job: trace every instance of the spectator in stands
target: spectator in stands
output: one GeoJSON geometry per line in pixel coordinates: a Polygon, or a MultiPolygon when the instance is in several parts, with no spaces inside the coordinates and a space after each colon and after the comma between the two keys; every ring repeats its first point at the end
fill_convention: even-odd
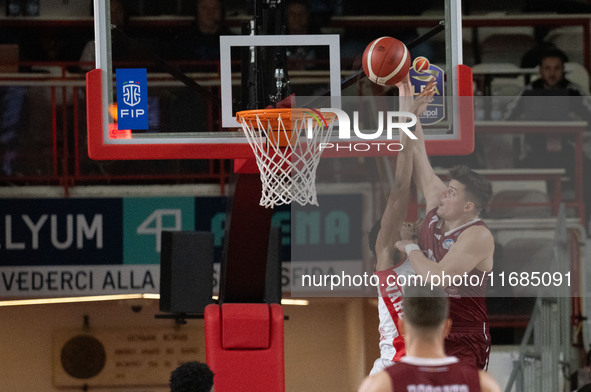
{"type": "Polygon", "coordinates": [[[286,28],[288,34],[311,34],[310,29],[310,14],[307,3],[303,0],[292,0],[287,2],[285,14],[286,16],[286,28]]]}
{"type": "MultiPolygon", "coordinates": [[[[554,48],[549,48],[539,55],[539,78],[525,87],[519,97],[530,96],[584,96],[583,89],[570,81],[565,76],[565,64],[568,60],[567,56],[561,50],[554,48]]],[[[523,117],[527,117],[533,114],[524,108],[525,100],[517,98],[508,108],[505,117],[506,119],[518,119],[523,117]]],[[[578,101],[585,106],[571,108],[570,111],[577,115],[580,119],[584,119],[588,118],[591,111],[591,106],[587,100],[582,99],[578,101]]],[[[557,118],[566,114],[571,115],[572,113],[545,111],[557,118]]],[[[568,102],[576,103],[575,99],[568,102]]]]}
{"type": "Polygon", "coordinates": [[[232,33],[225,23],[225,10],[221,0],[197,0],[196,7],[195,23],[175,37],[170,55],[170,60],[184,60],[214,62],[210,65],[201,65],[197,67],[199,71],[217,71],[219,59],[219,37],[222,35],[231,35],[232,33]]]}
{"type": "MultiPolygon", "coordinates": [[[[128,12],[122,0],[110,0],[110,24],[115,27],[111,31],[111,57],[114,68],[119,62],[142,61],[144,65],[146,60],[152,60],[149,53],[154,50],[148,49],[151,45],[146,40],[138,41],[133,38],[129,37],[127,29],[129,20],[128,12]]],[[[95,56],[95,40],[90,40],[85,46],[80,57],[80,62],[83,63],[80,67],[82,71],[86,72],[94,68],[95,56]]]]}
{"type": "Polygon", "coordinates": [[[536,44],[536,46],[526,52],[522,57],[520,63],[520,68],[533,68],[539,65],[543,56],[550,50],[557,50],[556,46],[550,43],[543,42],[536,44]]]}
{"type": "Polygon", "coordinates": [[[178,367],[171,373],[170,382],[170,392],[214,392],[214,374],[208,366],[207,364],[196,361],[184,363],[178,367]]]}
{"type": "Polygon", "coordinates": [[[23,132],[25,124],[24,108],[27,97],[27,89],[22,86],[4,86],[0,87],[0,156],[2,160],[0,163],[0,174],[10,176],[14,174],[14,170],[15,162],[19,154],[18,147],[18,143],[19,137],[23,132]]]}
{"type": "MultiPolygon", "coordinates": [[[[365,48],[372,40],[381,36],[392,36],[408,44],[419,36],[417,29],[406,24],[401,24],[394,22],[386,28],[376,27],[369,27],[363,30],[357,29],[346,31],[341,39],[341,55],[346,68],[348,62],[354,67],[358,64],[355,58],[362,55],[365,48]]],[[[438,5],[434,0],[401,1],[379,1],[368,3],[362,1],[342,0],[342,16],[358,17],[362,21],[366,15],[381,16],[394,16],[398,17],[411,16],[418,16],[438,5]]],[[[428,40],[415,47],[409,48],[412,58],[422,56],[427,57],[431,63],[445,63],[445,48],[441,49],[442,45],[433,44],[432,40],[428,40]]]]}
{"type": "MultiPolygon", "coordinates": [[[[14,174],[14,167],[18,154],[19,137],[23,134],[26,122],[25,106],[27,99],[28,91],[27,87],[15,85],[0,86],[0,175],[10,176],[14,174]]],[[[18,39],[10,33],[4,31],[0,33],[0,44],[7,44],[6,50],[13,52],[19,52],[14,46],[19,44],[18,39]]],[[[5,58],[0,72],[18,72],[18,63],[5,63],[10,60],[5,58]]],[[[18,61],[16,53],[13,58],[18,61]]]]}
{"type": "MultiPolygon", "coordinates": [[[[286,33],[294,35],[319,34],[318,28],[311,23],[309,9],[305,0],[289,0],[286,4],[285,15],[286,33]]],[[[322,53],[322,49],[326,52],[325,48],[321,48],[313,46],[299,46],[297,47],[288,47],[286,52],[289,65],[288,70],[308,70],[318,68],[316,61],[322,58],[328,58],[328,53],[322,53]]]]}
{"type": "MultiPolygon", "coordinates": [[[[567,56],[561,50],[554,48],[549,48],[539,56],[539,78],[525,87],[519,96],[509,105],[505,114],[506,120],[553,121],[585,121],[591,124],[591,100],[586,96],[582,88],[565,77],[565,64],[568,60],[567,56]]],[[[567,175],[572,176],[574,172],[574,157],[573,141],[561,135],[549,135],[545,138],[538,135],[525,135],[522,156],[518,161],[519,166],[532,168],[544,168],[553,167],[566,169],[567,175]]],[[[585,198],[589,203],[591,196],[591,187],[586,180],[585,198]]],[[[591,169],[591,160],[587,156],[584,160],[585,167],[591,169]]]]}
{"type": "MultiPolygon", "coordinates": [[[[220,54],[220,45],[219,36],[224,35],[233,35],[225,22],[225,9],[221,0],[196,0],[195,19],[193,24],[173,38],[170,48],[166,56],[167,60],[180,61],[176,66],[183,72],[217,72],[219,68],[220,54]]],[[[215,109],[208,100],[197,91],[186,88],[174,90],[171,98],[172,102],[170,116],[171,128],[179,132],[208,131],[214,131],[217,125],[213,123],[217,117],[215,109]]],[[[240,59],[233,55],[232,59],[240,59]]]]}
{"type": "Polygon", "coordinates": [[[344,0],[309,0],[307,3],[310,15],[311,24],[319,27],[323,27],[328,25],[330,21],[333,16],[340,16],[343,12],[344,0]]]}

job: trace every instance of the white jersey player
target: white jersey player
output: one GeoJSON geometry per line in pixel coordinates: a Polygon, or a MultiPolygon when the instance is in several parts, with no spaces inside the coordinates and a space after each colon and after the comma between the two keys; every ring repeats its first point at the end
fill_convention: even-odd
{"type": "MultiPolygon", "coordinates": [[[[399,331],[399,320],[403,316],[402,301],[403,292],[400,277],[414,274],[414,271],[406,259],[406,255],[393,245],[401,239],[413,239],[417,233],[416,224],[404,222],[407,214],[407,208],[410,197],[413,157],[413,149],[407,144],[412,142],[402,131],[400,144],[408,146],[398,153],[395,172],[395,181],[389,195],[387,203],[381,218],[372,229],[369,236],[370,249],[375,253],[376,259],[375,274],[378,278],[378,285],[380,345],[380,357],[375,361],[372,374],[390,365],[401,358],[405,354],[404,341],[399,331]]],[[[415,100],[412,99],[412,90],[407,76],[398,86],[401,99],[400,110],[414,113],[418,117],[425,109],[434,94],[433,83],[428,84],[415,100]]]]}

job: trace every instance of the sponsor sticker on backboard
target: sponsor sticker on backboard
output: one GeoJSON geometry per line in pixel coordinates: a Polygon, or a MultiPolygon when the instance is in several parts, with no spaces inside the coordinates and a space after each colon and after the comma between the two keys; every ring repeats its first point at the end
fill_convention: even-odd
{"type": "Polygon", "coordinates": [[[444,92],[444,73],[443,69],[431,63],[424,57],[417,57],[414,61],[409,71],[409,75],[414,91],[415,96],[419,94],[432,78],[436,79],[435,89],[435,93],[433,97],[433,101],[428,105],[426,109],[419,117],[422,125],[430,125],[438,123],[444,120],[446,115],[444,92]]]}
{"type": "Polygon", "coordinates": [[[140,69],[116,69],[116,76],[118,129],[144,130],[149,128],[148,107],[147,80],[147,72],[145,68],[140,69]]]}

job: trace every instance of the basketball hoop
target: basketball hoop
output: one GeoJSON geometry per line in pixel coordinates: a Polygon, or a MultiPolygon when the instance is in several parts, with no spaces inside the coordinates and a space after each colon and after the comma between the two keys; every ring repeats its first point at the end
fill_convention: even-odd
{"type": "Polygon", "coordinates": [[[307,204],[318,205],[315,185],[316,171],[322,151],[323,144],[328,142],[337,115],[331,112],[321,112],[315,109],[287,109],[266,109],[241,111],[236,114],[237,121],[241,124],[247,139],[254,152],[262,183],[262,193],[260,201],[260,205],[268,208],[284,204],[290,204],[293,200],[303,206],[307,204]]]}

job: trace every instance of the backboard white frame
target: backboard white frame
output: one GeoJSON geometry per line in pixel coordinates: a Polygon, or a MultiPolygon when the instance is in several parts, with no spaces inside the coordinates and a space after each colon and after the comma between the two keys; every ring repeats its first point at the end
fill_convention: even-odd
{"type": "Polygon", "coordinates": [[[331,107],[340,108],[341,84],[340,51],[340,46],[339,35],[246,35],[242,36],[220,36],[220,43],[221,104],[222,128],[238,128],[242,126],[236,121],[235,113],[232,112],[232,103],[234,99],[232,95],[232,84],[231,51],[232,47],[287,46],[328,46],[329,50],[329,64],[330,76],[329,81],[331,101],[331,107]]]}
{"type": "MultiPolygon", "coordinates": [[[[226,132],[194,132],[180,133],[158,132],[135,135],[131,138],[110,138],[108,105],[113,98],[112,60],[110,50],[110,22],[109,1],[93,0],[95,16],[96,68],[87,74],[87,115],[89,156],[93,159],[177,159],[214,158],[219,159],[252,157],[252,153],[240,126],[235,120],[232,105],[231,48],[238,46],[329,46],[330,74],[329,79],[331,106],[340,109],[341,84],[339,35],[319,35],[237,36],[221,37],[221,47],[222,57],[220,87],[223,82],[222,112],[223,110],[222,127],[226,128],[226,132]]],[[[472,152],[474,140],[474,128],[472,96],[472,71],[462,64],[462,45],[461,0],[443,0],[445,4],[447,55],[446,65],[447,77],[447,86],[450,86],[454,104],[451,116],[451,132],[446,134],[426,135],[427,150],[434,155],[466,154],[472,152]],[[458,95],[467,99],[459,100],[458,95]],[[463,109],[458,108],[461,101],[463,109]]]]}

